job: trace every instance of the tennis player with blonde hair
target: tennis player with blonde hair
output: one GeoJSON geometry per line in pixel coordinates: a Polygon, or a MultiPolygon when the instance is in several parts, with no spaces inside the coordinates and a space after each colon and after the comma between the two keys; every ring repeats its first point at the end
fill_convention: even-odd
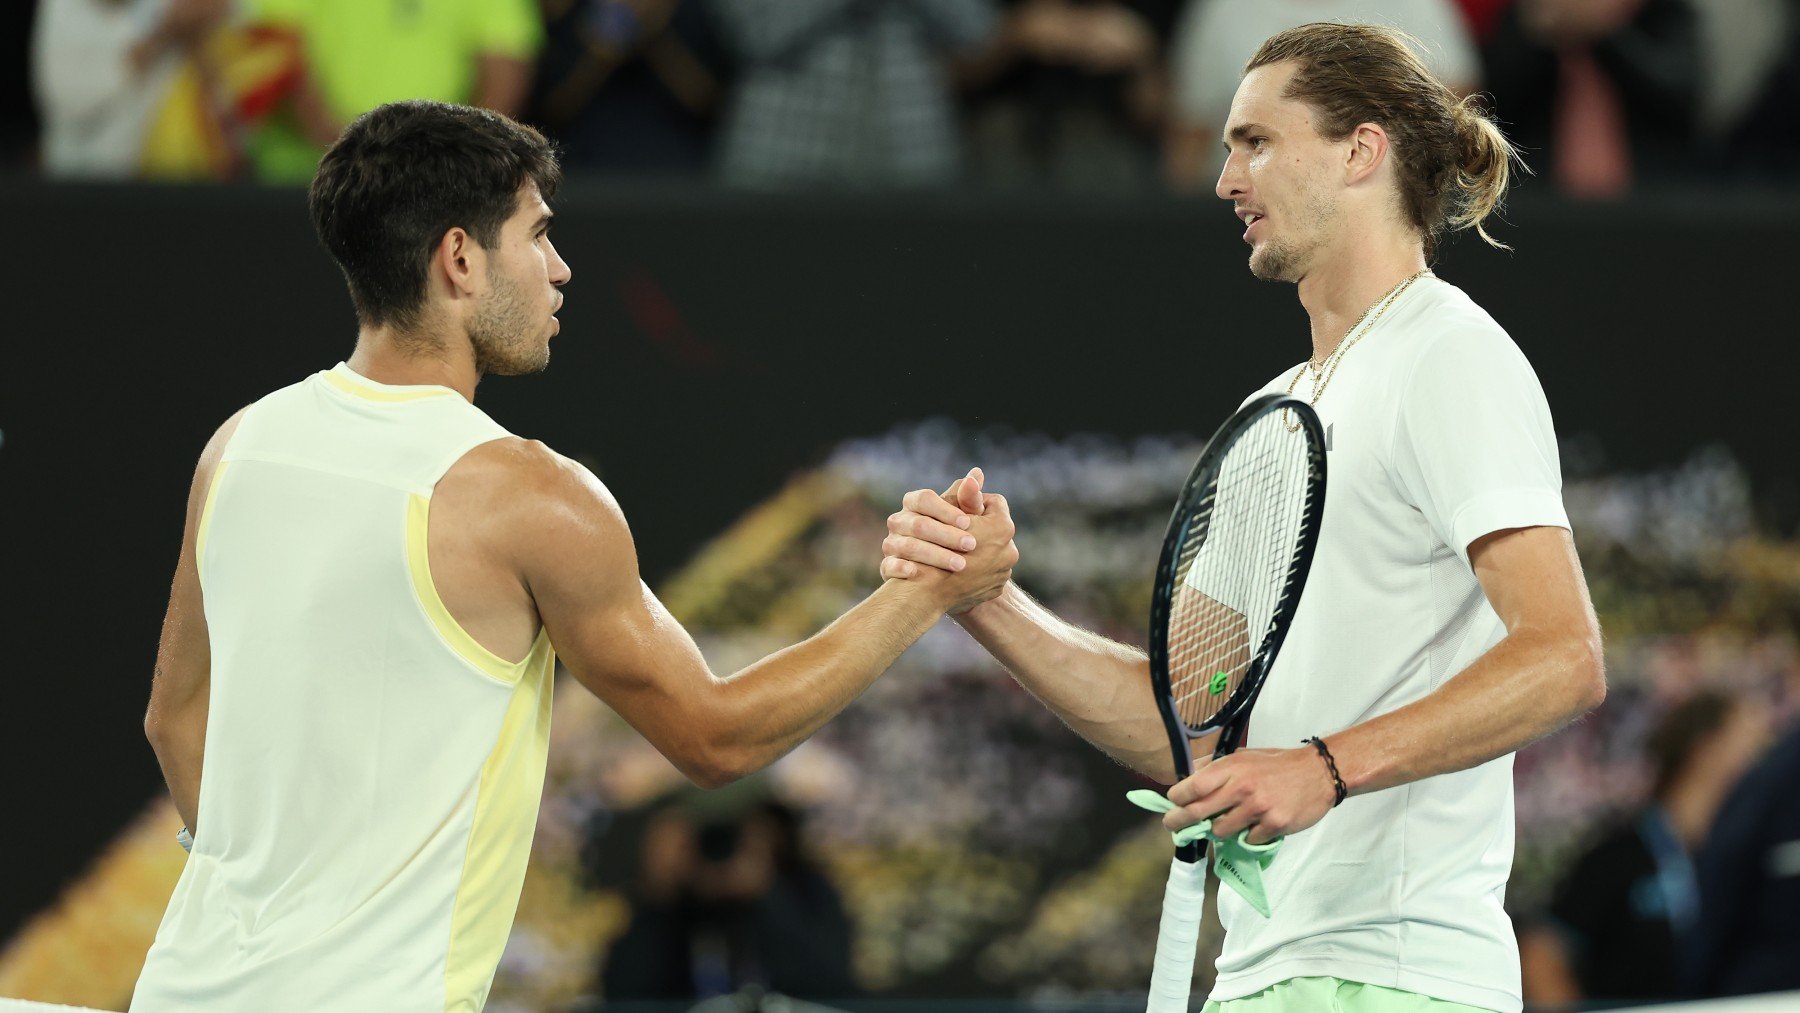
{"type": "Polygon", "coordinates": [[[310,192],[315,229],[345,274],[361,327],[350,359],[262,398],[224,423],[199,459],[145,724],[193,847],[133,994],[133,1011],[469,1011],[483,1006],[517,907],[543,784],[555,658],[698,784],[715,787],[772,763],[840,711],[946,612],[999,594],[1016,559],[1003,501],[993,497],[968,533],[982,542],[962,566],[912,587],[891,581],[815,636],[725,678],[714,675],[689,636],[642,581],[622,509],[588,469],[504,429],[472,403],[481,376],[527,374],[546,367],[570,270],[548,237],[559,164],[543,136],[494,112],[427,102],[398,102],[363,115],[324,156],[310,192]]]}
{"type": "MultiPolygon", "coordinates": [[[[1329,433],[1328,488],[1322,531],[1298,612],[1250,719],[1247,747],[1209,765],[1210,748],[1199,749],[1197,773],[1170,789],[1172,830],[1210,818],[1221,839],[1249,828],[1252,844],[1288,837],[1266,875],[1270,917],[1224,890],[1218,904],[1227,931],[1209,1010],[1249,1013],[1310,1010],[1520,1010],[1518,949],[1502,902],[1513,855],[1512,753],[1598,705],[1605,692],[1600,635],[1562,505],[1558,451],[1547,403],[1530,364],[1502,328],[1464,293],[1428,269],[1445,229],[1477,228],[1500,205],[1515,154],[1492,120],[1432,77],[1396,31],[1364,25],[1310,24],[1272,36],[1247,65],[1222,138],[1229,154],[1216,188],[1242,221],[1256,278],[1295,283],[1311,324],[1311,358],[1283,370],[1258,393],[1290,391],[1312,403],[1329,433]]],[[[1142,653],[1071,626],[1011,585],[1000,597],[960,615],[961,624],[1068,725],[1121,761],[1168,782],[1172,766],[1142,653]]],[[[919,489],[891,519],[882,574],[909,580],[953,563],[963,523],[980,512],[981,473],[975,470],[943,496],[919,489]]]]}

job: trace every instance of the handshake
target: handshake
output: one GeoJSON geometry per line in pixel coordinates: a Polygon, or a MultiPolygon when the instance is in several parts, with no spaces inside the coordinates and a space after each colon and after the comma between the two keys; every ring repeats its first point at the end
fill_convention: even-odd
{"type": "Polygon", "coordinates": [[[941,597],[949,614],[961,614],[1003,593],[1020,555],[1013,540],[1015,529],[1005,497],[983,491],[984,476],[980,468],[972,468],[966,476],[957,480],[942,495],[930,489],[913,490],[904,497],[902,509],[888,517],[880,571],[884,580],[916,581],[941,597]]]}

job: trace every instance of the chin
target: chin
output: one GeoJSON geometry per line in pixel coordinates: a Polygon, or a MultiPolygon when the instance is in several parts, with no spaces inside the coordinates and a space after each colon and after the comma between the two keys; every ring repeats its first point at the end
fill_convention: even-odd
{"type": "Polygon", "coordinates": [[[1291,259],[1285,255],[1284,250],[1265,247],[1253,251],[1249,259],[1248,266],[1253,276],[1259,280],[1279,282],[1289,282],[1297,280],[1298,276],[1291,259]]]}

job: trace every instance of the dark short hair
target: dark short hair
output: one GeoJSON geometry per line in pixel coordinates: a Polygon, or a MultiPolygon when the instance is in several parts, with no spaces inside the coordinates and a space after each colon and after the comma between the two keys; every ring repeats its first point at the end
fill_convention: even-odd
{"type": "Polygon", "coordinates": [[[516,211],[519,188],[532,181],[547,202],[562,180],[555,148],[536,130],[490,110],[428,101],[404,101],[383,105],[356,118],[323,156],[310,189],[310,210],[316,232],[344,273],[359,320],[366,325],[415,325],[424,302],[427,271],[432,251],[450,228],[463,227],[483,248],[495,246],[502,224],[516,211]]]}

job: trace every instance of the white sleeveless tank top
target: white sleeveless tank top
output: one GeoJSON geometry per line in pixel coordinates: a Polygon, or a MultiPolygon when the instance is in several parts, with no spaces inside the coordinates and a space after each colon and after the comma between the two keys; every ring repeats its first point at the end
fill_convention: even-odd
{"type": "Polygon", "coordinates": [[[210,703],[195,841],[137,985],[132,1010],[477,1010],[486,998],[516,910],[543,784],[555,657],[542,630],[525,660],[512,664],[481,647],[451,618],[432,585],[426,549],[430,499],[438,479],[471,448],[509,434],[449,387],[380,385],[341,365],[259,400],[244,414],[211,481],[197,534],[197,554],[211,649],[210,703]]]}

